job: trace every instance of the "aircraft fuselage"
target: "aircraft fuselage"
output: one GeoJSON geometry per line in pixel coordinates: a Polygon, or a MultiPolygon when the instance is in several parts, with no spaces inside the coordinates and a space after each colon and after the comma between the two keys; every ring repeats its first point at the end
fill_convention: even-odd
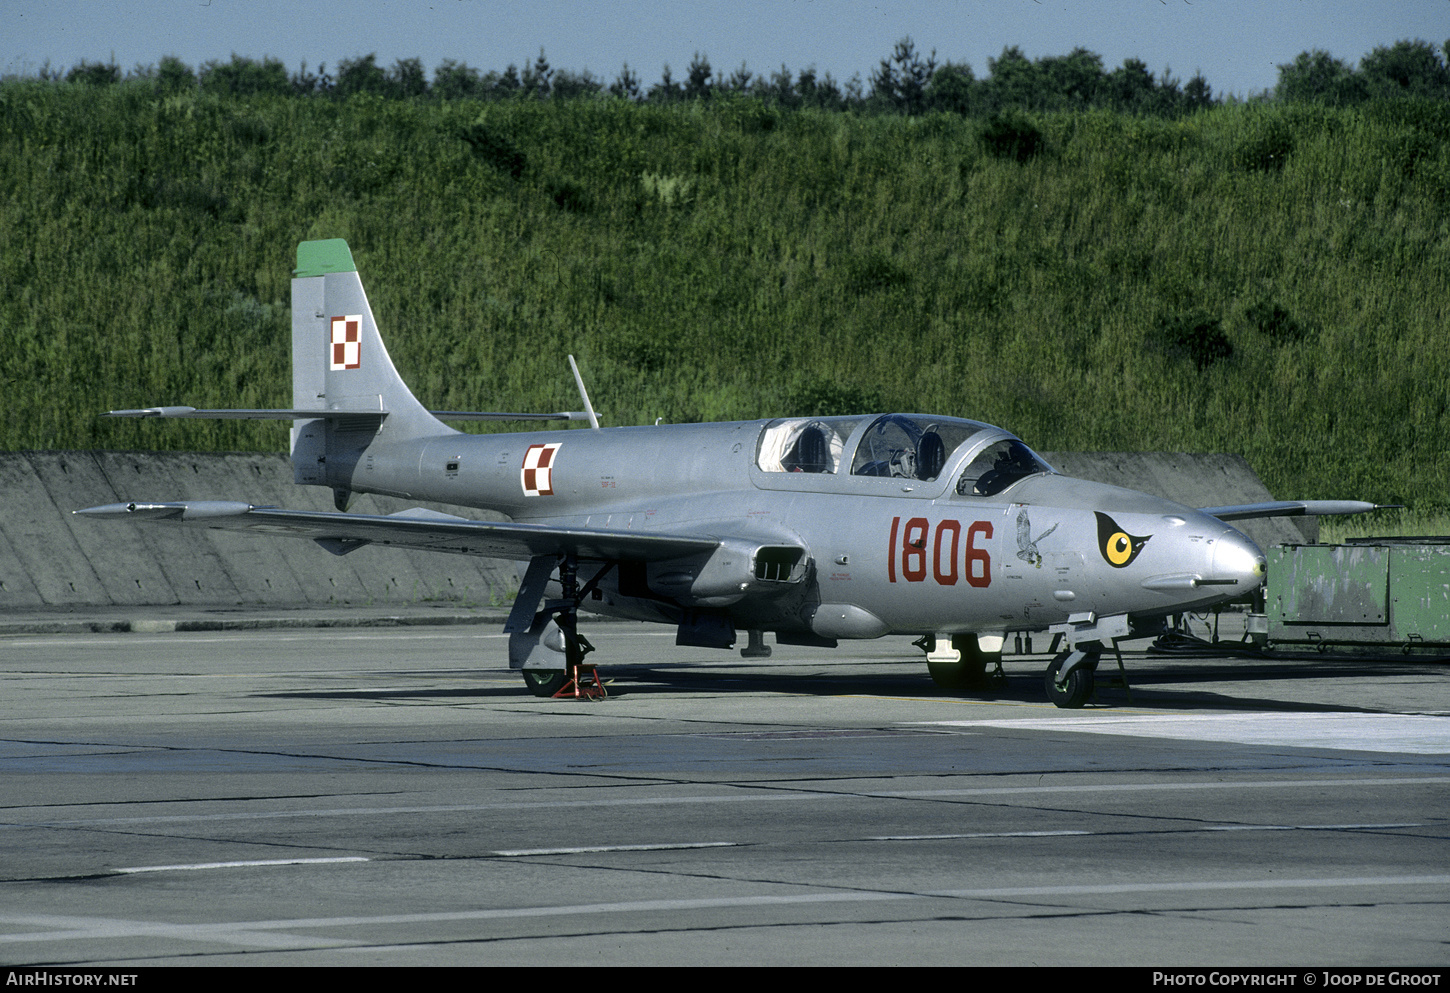
{"type": "MultiPolygon", "coordinates": [[[[619,569],[599,582],[597,597],[580,605],[595,612],[678,623],[683,610],[709,611],[739,627],[794,632],[825,640],[898,634],[1041,630],[1085,613],[1151,616],[1197,608],[1252,590],[1262,579],[1262,555],[1252,542],[1224,522],[1159,497],[1044,472],[1021,477],[990,497],[963,490],[964,473],[983,450],[1012,436],[976,421],[934,478],[848,473],[844,460],[877,423],[863,417],[850,430],[837,471],[766,471],[763,444],[772,421],[474,435],[456,433],[389,444],[384,433],[349,466],[329,469],[329,483],[340,488],[500,511],[519,523],[716,536],[726,543],[715,554],[619,569]],[[772,549],[805,548],[799,561],[772,560],[772,549]]],[[[949,419],[883,415],[934,426],[949,419]]]]}

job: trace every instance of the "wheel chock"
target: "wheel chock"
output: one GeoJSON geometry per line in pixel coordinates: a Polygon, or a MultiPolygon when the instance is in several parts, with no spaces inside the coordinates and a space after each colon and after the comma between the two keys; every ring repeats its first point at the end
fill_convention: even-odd
{"type": "Polygon", "coordinates": [[[561,688],[553,695],[553,699],[601,699],[609,696],[597,672],[597,665],[582,663],[572,667],[569,678],[561,688]]]}

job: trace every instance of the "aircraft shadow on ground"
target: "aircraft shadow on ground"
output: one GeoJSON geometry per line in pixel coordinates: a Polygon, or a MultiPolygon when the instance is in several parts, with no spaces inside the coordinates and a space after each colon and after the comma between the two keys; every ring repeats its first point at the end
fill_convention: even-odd
{"type": "MultiPolygon", "coordinates": [[[[1115,708],[1327,712],[1360,712],[1366,709],[1353,703],[1353,682],[1378,677],[1427,676],[1440,679],[1450,674],[1450,663],[1440,660],[1376,659],[1316,656],[1228,661],[1216,658],[1178,657],[1129,661],[1125,691],[1115,666],[1105,661],[1099,671],[1097,691],[1087,709],[1115,708]],[[1255,692],[1255,687],[1308,680],[1332,680],[1347,687],[1342,703],[1309,702],[1255,692]],[[1238,685],[1231,693],[1206,684],[1238,685]]],[[[771,672],[756,664],[741,670],[708,663],[602,665],[599,670],[610,697],[717,696],[764,694],[821,697],[861,695],[921,699],[959,699],[967,702],[1041,705],[1047,703],[1041,672],[1018,661],[1006,679],[965,690],[938,689],[916,666],[881,666],[879,671],[800,671],[806,667],[791,662],[787,671],[771,672]]],[[[273,699],[353,700],[383,703],[433,700],[456,703],[534,700],[523,685],[489,672],[486,683],[442,687],[304,690],[260,695],[273,699]]]]}

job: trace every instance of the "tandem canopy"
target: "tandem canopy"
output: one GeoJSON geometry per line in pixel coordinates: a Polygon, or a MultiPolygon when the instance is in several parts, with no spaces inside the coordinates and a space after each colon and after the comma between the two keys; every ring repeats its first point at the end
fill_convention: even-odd
{"type": "Polygon", "coordinates": [[[982,445],[963,472],[956,489],[961,495],[991,496],[1025,476],[1054,472],[1050,466],[1020,441],[991,425],[963,419],[907,414],[782,419],[769,423],[762,432],[756,463],[763,472],[808,473],[913,479],[935,481],[954,458],[982,445]]]}

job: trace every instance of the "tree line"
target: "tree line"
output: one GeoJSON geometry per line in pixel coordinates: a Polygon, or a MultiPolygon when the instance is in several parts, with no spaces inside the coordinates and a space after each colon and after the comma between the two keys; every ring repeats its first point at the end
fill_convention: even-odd
{"type": "Polygon", "coordinates": [[[1292,102],[1313,102],[1337,106],[1348,106],[1374,99],[1413,97],[1450,100],[1450,39],[1438,51],[1429,43],[1419,40],[1403,40],[1391,46],[1379,46],[1360,60],[1358,69],[1322,50],[1304,51],[1291,63],[1279,65],[1279,79],[1274,94],[1279,99],[1292,102]]]}
{"type": "MultiPolygon", "coordinates": [[[[667,63],[658,82],[648,86],[627,62],[611,83],[584,71],[554,70],[542,49],[535,60],[488,72],[448,58],[428,74],[419,58],[400,59],[385,68],[374,54],[339,61],[331,73],[324,62],[313,72],[304,62],[290,74],[280,60],[232,55],[229,61],[210,60],[195,70],[173,55],[123,74],[117,64],[85,61],[65,71],[42,66],[39,79],[104,86],[123,82],[151,85],[164,95],[197,91],[232,96],[260,95],[345,97],[367,93],[390,99],[479,100],[531,100],[612,97],[651,105],[747,96],[780,107],[917,115],[931,112],[988,115],[1011,109],[1041,112],[1102,109],[1170,118],[1223,103],[1200,72],[1184,83],[1167,69],[1157,75],[1136,57],[1109,71],[1100,55],[1079,47],[1065,55],[1028,59],[1016,45],[987,60],[988,75],[979,79],[967,62],[938,61],[935,50],[924,55],[907,36],[863,83],[859,74],[842,83],[812,67],[794,73],[785,65],[769,73],[754,73],[744,63],[726,74],[714,69],[707,56],[696,53],[679,79],[667,63]]],[[[1371,99],[1404,96],[1450,99],[1450,40],[1439,50],[1425,41],[1407,40],[1376,48],[1362,58],[1357,69],[1321,50],[1307,51],[1280,67],[1277,87],[1251,99],[1348,105],[1371,99]]]]}

